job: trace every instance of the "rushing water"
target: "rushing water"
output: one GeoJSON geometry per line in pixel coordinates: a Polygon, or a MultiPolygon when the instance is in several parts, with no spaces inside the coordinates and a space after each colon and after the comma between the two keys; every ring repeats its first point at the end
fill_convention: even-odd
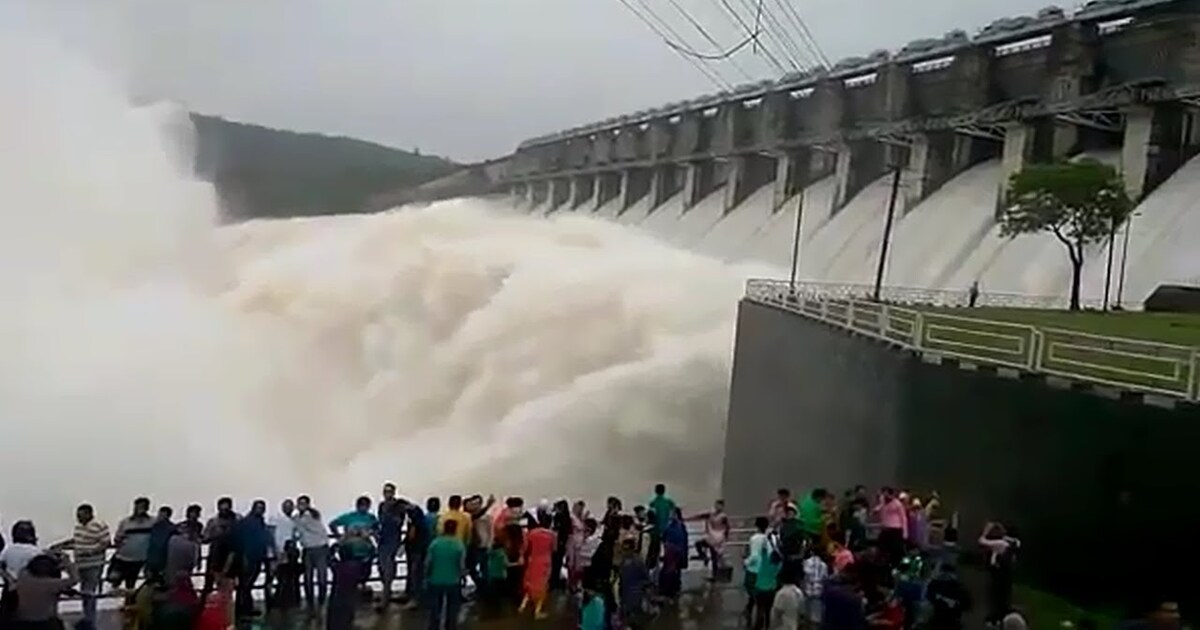
{"type": "Polygon", "coordinates": [[[0,65],[8,96],[0,102],[0,195],[0,422],[0,512],[5,524],[31,516],[52,532],[67,528],[76,502],[89,500],[114,521],[139,493],[177,506],[192,500],[209,504],[219,494],[276,499],[303,491],[338,507],[390,478],[411,496],[456,491],[521,491],[529,496],[643,494],[655,480],[667,481],[684,501],[708,501],[719,477],[735,307],[746,272],[609,223],[569,216],[548,220],[518,215],[479,201],[457,201],[375,215],[255,222],[221,227],[213,188],[189,178],[187,117],[169,107],[134,108],[110,77],[43,40],[9,34],[0,38],[0,65]]]}

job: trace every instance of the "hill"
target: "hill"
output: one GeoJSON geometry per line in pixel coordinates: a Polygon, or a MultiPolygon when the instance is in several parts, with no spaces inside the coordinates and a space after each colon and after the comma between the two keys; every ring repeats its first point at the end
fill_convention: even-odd
{"type": "Polygon", "coordinates": [[[196,173],[216,185],[227,217],[233,220],[261,217],[278,217],[357,212],[367,208],[370,200],[384,194],[415,187],[458,170],[460,165],[440,157],[422,155],[351,138],[288,131],[229,121],[218,117],[191,114],[196,131],[196,173]]]}

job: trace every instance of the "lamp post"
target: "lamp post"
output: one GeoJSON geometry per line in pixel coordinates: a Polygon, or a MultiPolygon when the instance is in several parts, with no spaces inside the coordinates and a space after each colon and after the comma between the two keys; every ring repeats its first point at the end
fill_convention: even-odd
{"type": "Polygon", "coordinates": [[[1123,297],[1126,273],[1128,249],[1133,219],[1141,214],[1139,212],[1133,212],[1129,217],[1125,224],[1125,231],[1123,237],[1123,241],[1120,265],[1116,298],[1116,304],[1119,308],[1123,301],[1123,297]]]}
{"type": "Polygon", "coordinates": [[[798,270],[802,220],[805,196],[805,189],[801,188],[798,195],[798,202],[794,230],[792,248],[791,267],[789,281],[789,295],[794,297],[796,293],[796,285],[798,270]]]}
{"type": "Polygon", "coordinates": [[[898,164],[894,167],[889,200],[883,235],[872,294],[872,299],[876,302],[880,301],[882,284],[893,225],[896,205],[902,172],[901,167],[898,164]]]}

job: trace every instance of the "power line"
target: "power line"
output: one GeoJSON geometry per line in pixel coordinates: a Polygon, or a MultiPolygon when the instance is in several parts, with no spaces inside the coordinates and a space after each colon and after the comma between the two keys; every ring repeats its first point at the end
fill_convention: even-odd
{"type": "Polygon", "coordinates": [[[775,17],[768,8],[764,7],[762,0],[758,0],[757,8],[748,0],[740,0],[741,5],[751,13],[757,15],[756,19],[760,22],[766,21],[767,26],[765,33],[766,38],[772,42],[780,53],[794,69],[799,70],[801,65],[789,47],[786,35],[782,37],[776,32],[780,27],[775,17]]]}
{"type": "MultiPolygon", "coordinates": [[[[696,51],[693,47],[687,44],[686,39],[666,20],[656,13],[647,0],[636,0],[648,16],[657,22],[675,40],[666,39],[667,45],[687,55],[699,60],[727,86],[733,86],[731,82],[723,76],[720,70],[705,62],[713,61],[707,58],[712,55],[705,55],[696,51]]],[[[717,54],[718,60],[724,58],[717,54]]]]}
{"type": "Polygon", "coordinates": [[[817,60],[827,68],[831,66],[830,62],[809,29],[807,23],[794,6],[790,0],[776,0],[784,8],[784,12],[798,29],[801,35],[801,40],[817,60]]]}
{"type": "MultiPolygon", "coordinates": [[[[742,18],[740,14],[730,5],[729,0],[713,0],[718,3],[748,35],[753,35],[754,31],[742,18]]],[[[761,50],[770,63],[775,67],[778,72],[783,73],[787,72],[785,68],[766,46],[763,46],[761,50]]]]}
{"type": "Polygon", "coordinates": [[[709,69],[707,65],[677,47],[663,31],[649,19],[643,15],[627,0],[617,0],[648,27],[672,49],[678,53],[721,90],[731,89],[731,85],[718,74],[709,69]]]}
{"type": "MultiPolygon", "coordinates": [[[[705,27],[676,0],[667,0],[673,7],[682,14],[687,21],[712,45],[720,51],[721,46],[705,27]]],[[[715,56],[701,56],[707,59],[724,59],[729,58],[748,44],[757,40],[758,30],[741,42],[725,52],[715,56]]],[[[730,58],[730,63],[746,80],[753,80],[752,76],[730,58]]]]}

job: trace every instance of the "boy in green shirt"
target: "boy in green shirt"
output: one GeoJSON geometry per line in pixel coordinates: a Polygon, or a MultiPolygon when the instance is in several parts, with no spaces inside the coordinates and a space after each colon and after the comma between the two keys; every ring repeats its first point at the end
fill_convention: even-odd
{"type": "Polygon", "coordinates": [[[430,545],[426,555],[426,585],[430,596],[431,608],[431,617],[430,628],[441,629],[444,620],[446,630],[454,630],[457,626],[459,610],[461,603],[461,581],[465,571],[466,548],[459,536],[457,521],[447,519],[442,526],[442,533],[430,545]]]}

